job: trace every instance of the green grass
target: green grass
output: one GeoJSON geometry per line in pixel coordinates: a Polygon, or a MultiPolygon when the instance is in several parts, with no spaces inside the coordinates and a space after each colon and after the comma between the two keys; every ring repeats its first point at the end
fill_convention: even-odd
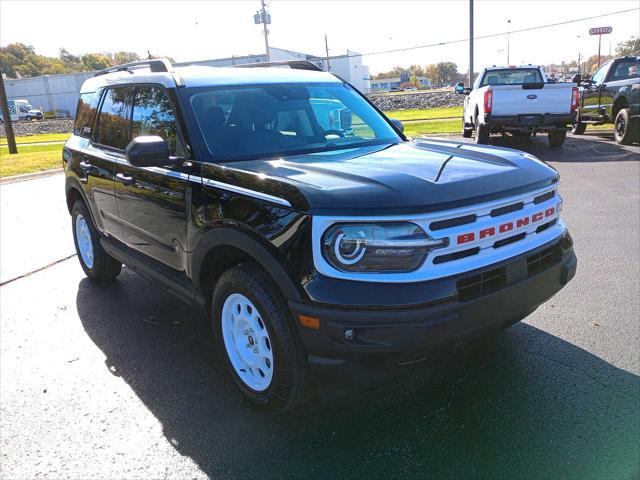
{"type": "MultiPolygon", "coordinates": [[[[50,134],[39,134],[23,136],[16,136],[16,144],[34,143],[41,142],[62,141],[66,141],[70,135],[70,133],[54,133],[50,134]]],[[[7,137],[0,137],[0,145],[7,145],[7,137]]]]}
{"type": "Polygon", "coordinates": [[[453,120],[416,121],[404,123],[404,131],[405,135],[413,137],[423,134],[444,133],[459,133],[461,129],[461,121],[457,119],[453,120]]]}
{"type": "Polygon", "coordinates": [[[462,118],[462,106],[457,107],[447,107],[428,109],[396,110],[388,111],[384,112],[387,117],[397,119],[401,121],[430,119],[437,118],[462,118]]]}
{"type": "Polygon", "coordinates": [[[62,166],[62,144],[53,144],[49,145],[18,146],[18,154],[12,155],[8,153],[8,147],[4,146],[0,146],[0,177],[5,177],[59,168],[62,166]]]}

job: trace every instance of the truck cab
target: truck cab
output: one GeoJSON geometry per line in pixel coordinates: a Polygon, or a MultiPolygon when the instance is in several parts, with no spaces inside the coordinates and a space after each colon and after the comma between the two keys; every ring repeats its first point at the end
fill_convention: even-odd
{"type": "Polygon", "coordinates": [[[584,133],[588,125],[614,124],[614,137],[617,143],[627,144],[638,141],[640,130],[640,56],[627,56],[610,60],[602,65],[592,76],[583,77],[579,75],[573,78],[581,87],[581,96],[578,114],[572,130],[573,134],[580,135],[584,133]]]}

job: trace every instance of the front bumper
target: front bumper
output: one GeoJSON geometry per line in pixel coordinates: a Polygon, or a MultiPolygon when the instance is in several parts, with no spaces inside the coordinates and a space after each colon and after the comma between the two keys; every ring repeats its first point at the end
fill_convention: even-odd
{"type": "MultiPolygon", "coordinates": [[[[429,282],[429,290],[423,295],[430,300],[426,303],[410,307],[356,308],[333,307],[289,302],[295,319],[301,315],[320,319],[320,328],[316,330],[297,323],[302,340],[307,350],[312,368],[335,372],[358,365],[400,366],[413,363],[466,341],[509,326],[525,317],[560,290],[575,275],[577,264],[570,235],[566,231],[562,236],[545,245],[508,260],[457,276],[429,282]],[[433,298],[432,291],[447,292],[443,298],[433,298]],[[347,340],[344,333],[353,330],[353,338],[347,340]],[[456,289],[451,295],[451,284],[456,289]]],[[[371,291],[371,304],[380,304],[379,299],[385,296],[388,284],[377,284],[377,292],[371,291]]],[[[345,293],[337,289],[335,295],[339,298],[345,293]]]]}
{"type": "Polygon", "coordinates": [[[576,118],[576,111],[569,114],[529,114],[507,115],[499,115],[485,114],[484,123],[492,127],[501,127],[507,130],[511,129],[520,130],[546,130],[560,128],[565,128],[566,126],[574,123],[576,118]]]}

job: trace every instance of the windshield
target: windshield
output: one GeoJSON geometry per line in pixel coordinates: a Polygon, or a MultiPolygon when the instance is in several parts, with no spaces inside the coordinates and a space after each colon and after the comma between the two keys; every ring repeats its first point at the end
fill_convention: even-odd
{"type": "Polygon", "coordinates": [[[492,70],[486,72],[482,81],[481,86],[482,87],[489,85],[531,84],[543,83],[542,77],[539,70],[535,68],[531,68],[529,69],[514,69],[492,70]]]}
{"type": "Polygon", "coordinates": [[[189,100],[208,150],[213,157],[228,160],[259,158],[267,156],[282,156],[383,144],[397,143],[402,140],[383,117],[350,86],[340,83],[318,84],[286,84],[199,88],[187,89],[189,100]]]}

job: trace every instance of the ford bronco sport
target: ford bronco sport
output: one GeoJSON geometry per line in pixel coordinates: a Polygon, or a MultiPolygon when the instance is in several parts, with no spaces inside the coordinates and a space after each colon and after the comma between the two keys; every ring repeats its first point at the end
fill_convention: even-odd
{"type": "Polygon", "coordinates": [[[97,74],[82,85],[74,132],[63,148],[67,200],[78,258],[88,278],[96,282],[112,281],[125,265],[201,310],[209,320],[222,358],[235,384],[252,402],[284,411],[302,402],[323,381],[362,381],[388,367],[400,368],[465,341],[504,328],[526,317],[573,278],[577,263],[569,234],[561,218],[558,172],[530,155],[514,150],[439,140],[411,140],[350,84],[305,62],[247,68],[174,67],[166,61],[154,60],[119,66],[97,74]]]}

